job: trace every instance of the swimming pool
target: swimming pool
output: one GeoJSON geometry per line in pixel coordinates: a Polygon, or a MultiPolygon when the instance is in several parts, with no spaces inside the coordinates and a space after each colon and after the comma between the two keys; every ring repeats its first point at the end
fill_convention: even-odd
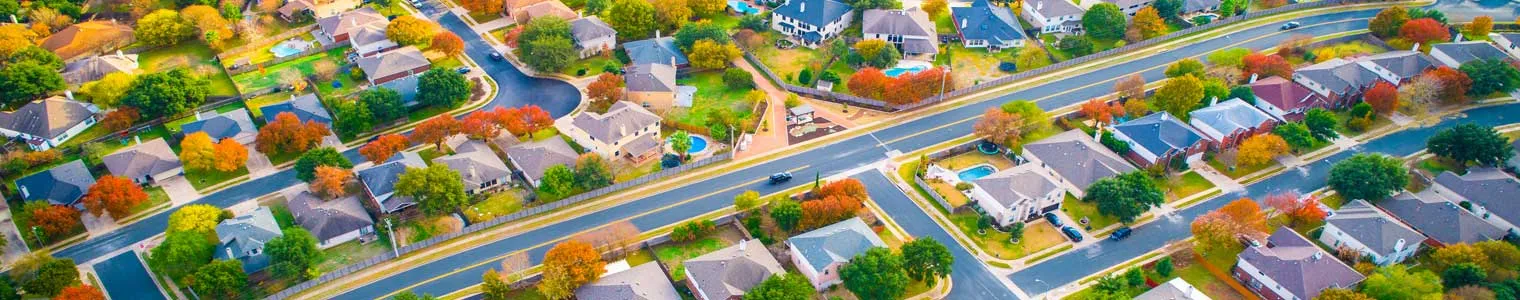
{"type": "Polygon", "coordinates": [[[890,77],[899,77],[899,75],[916,73],[927,69],[927,66],[915,65],[916,66],[902,67],[903,66],[896,67],[883,71],[884,74],[890,77]]]}
{"type": "Polygon", "coordinates": [[[996,169],[990,165],[982,164],[962,170],[957,173],[957,177],[964,182],[969,182],[989,175],[997,171],[996,169]]]}
{"type": "Polygon", "coordinates": [[[688,155],[689,154],[697,154],[702,152],[706,150],[708,142],[705,138],[695,135],[689,135],[690,141],[690,148],[686,151],[688,155]]]}
{"type": "Polygon", "coordinates": [[[290,46],[286,43],[282,43],[270,48],[270,50],[276,58],[282,58],[293,55],[298,54],[303,51],[290,46]]]}
{"type": "Polygon", "coordinates": [[[730,1],[729,6],[739,13],[748,15],[749,14],[754,14],[760,12],[757,8],[750,6],[747,2],[737,1],[730,1]]]}

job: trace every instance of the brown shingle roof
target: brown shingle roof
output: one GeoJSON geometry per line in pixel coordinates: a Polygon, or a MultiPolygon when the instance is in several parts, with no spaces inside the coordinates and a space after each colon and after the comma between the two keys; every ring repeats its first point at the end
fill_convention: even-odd
{"type": "Polygon", "coordinates": [[[104,45],[111,44],[129,44],[133,39],[133,29],[129,26],[111,21],[91,21],[72,25],[51,35],[41,42],[40,46],[55,53],[65,60],[98,50],[104,45]]]}

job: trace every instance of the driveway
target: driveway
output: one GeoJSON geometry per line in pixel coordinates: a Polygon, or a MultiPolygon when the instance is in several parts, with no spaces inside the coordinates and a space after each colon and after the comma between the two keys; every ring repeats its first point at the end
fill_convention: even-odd
{"type": "Polygon", "coordinates": [[[249,171],[250,177],[255,178],[268,175],[278,171],[267,156],[257,151],[249,151],[249,156],[245,165],[249,171]]]}
{"type": "Polygon", "coordinates": [[[119,300],[129,299],[134,300],[143,300],[166,299],[163,292],[147,270],[144,262],[140,260],[135,251],[126,251],[114,257],[95,264],[94,268],[109,298],[119,300]]]}
{"type": "Polygon", "coordinates": [[[171,200],[173,206],[177,207],[194,201],[201,198],[202,194],[198,192],[185,176],[175,176],[171,178],[160,182],[157,184],[162,187],[171,200]]]}

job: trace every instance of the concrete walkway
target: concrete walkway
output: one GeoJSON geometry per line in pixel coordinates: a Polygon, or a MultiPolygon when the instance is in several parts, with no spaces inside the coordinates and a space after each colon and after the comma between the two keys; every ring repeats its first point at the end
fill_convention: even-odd
{"type": "Polygon", "coordinates": [[[1193,171],[1208,180],[1222,191],[1226,193],[1243,190],[1244,186],[1237,181],[1221,173],[1217,170],[1213,169],[1213,167],[1205,163],[1198,163],[1193,165],[1193,171]]]}
{"type": "Polygon", "coordinates": [[[757,89],[767,94],[768,101],[765,114],[766,124],[752,136],[750,143],[741,151],[736,151],[735,159],[740,159],[784,148],[789,145],[786,130],[785,115],[787,114],[784,104],[786,98],[789,93],[779,89],[771,83],[743,58],[732,61],[737,67],[751,74],[752,79],[757,89]]]}

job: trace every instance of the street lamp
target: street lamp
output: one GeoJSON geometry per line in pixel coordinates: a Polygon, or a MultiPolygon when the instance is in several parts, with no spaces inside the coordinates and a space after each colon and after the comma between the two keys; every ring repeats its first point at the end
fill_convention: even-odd
{"type": "Polygon", "coordinates": [[[46,246],[43,235],[39,232],[39,227],[35,226],[32,226],[31,229],[34,234],[34,238],[36,238],[40,248],[41,247],[46,246]]]}

